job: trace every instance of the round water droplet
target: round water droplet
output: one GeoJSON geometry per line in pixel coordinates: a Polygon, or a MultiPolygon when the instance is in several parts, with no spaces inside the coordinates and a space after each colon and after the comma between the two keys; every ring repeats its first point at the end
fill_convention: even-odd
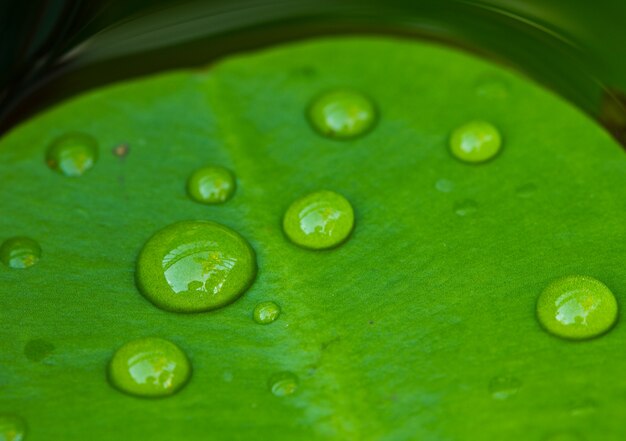
{"type": "Polygon", "coordinates": [[[455,213],[459,216],[466,216],[474,214],[478,210],[478,206],[476,202],[472,200],[463,200],[455,204],[454,209],[455,213]]]}
{"type": "Polygon", "coordinates": [[[591,277],[574,275],[561,278],[553,281],[546,287],[539,297],[537,304],[537,315],[540,322],[545,329],[556,336],[569,339],[585,339],[594,337],[606,332],[612,327],[616,320],[618,312],[618,305],[612,292],[601,282],[591,277]]]}
{"type": "Polygon", "coordinates": [[[537,189],[535,185],[531,183],[517,187],[516,191],[516,195],[521,198],[529,198],[533,196],[537,189]]]}
{"type": "Polygon", "coordinates": [[[67,176],[73,177],[80,176],[93,167],[97,159],[98,149],[97,141],[92,136],[81,133],[70,133],[62,136],[54,140],[49,147],[46,154],[46,161],[49,167],[67,176]]]}
{"type": "Polygon", "coordinates": [[[230,199],[234,192],[236,187],[234,175],[228,170],[222,167],[214,166],[208,166],[199,169],[192,173],[187,182],[187,190],[190,197],[195,201],[206,204],[217,204],[225,202],[230,199]]]}
{"type": "Polygon", "coordinates": [[[272,394],[278,397],[286,396],[291,395],[295,393],[298,387],[298,377],[294,374],[290,372],[280,372],[271,376],[268,383],[270,390],[272,394]]]}
{"type": "Polygon", "coordinates": [[[218,308],[232,302],[245,292],[252,283],[256,274],[256,259],[254,251],[243,237],[231,229],[211,221],[184,221],[169,226],[159,231],[150,238],[142,250],[137,261],[136,280],[139,288],[143,295],[157,306],[165,310],[183,312],[199,312],[218,308]]]}
{"type": "Polygon", "coordinates": [[[150,337],[130,341],[117,350],[109,365],[109,379],[116,388],[125,393],[142,397],[160,397],[174,394],[186,384],[191,374],[191,365],[186,355],[178,346],[164,339],[150,337]]]}
{"type": "Polygon", "coordinates": [[[436,181],[435,186],[436,190],[437,190],[444,193],[448,193],[454,190],[454,183],[447,179],[443,179],[443,178],[436,181]]]}
{"type": "Polygon", "coordinates": [[[489,384],[489,390],[493,398],[499,400],[504,400],[509,398],[517,394],[522,384],[520,380],[516,378],[508,376],[499,376],[492,379],[489,384]]]}
{"type": "Polygon", "coordinates": [[[15,415],[7,414],[0,414],[0,441],[21,441],[25,439],[26,431],[26,424],[23,419],[15,415]]]}
{"type": "Polygon", "coordinates": [[[450,148],[453,155],[460,160],[469,163],[479,163],[484,162],[494,157],[501,150],[501,136],[498,130],[492,124],[482,121],[473,121],[461,126],[452,132],[450,139],[450,148]]]}
{"type": "Polygon", "coordinates": [[[32,239],[25,237],[16,237],[5,240],[0,247],[0,260],[6,265],[12,268],[22,269],[30,267],[36,264],[39,260],[41,256],[41,249],[38,243],[32,239]]]}
{"type": "Polygon", "coordinates": [[[267,302],[262,302],[256,305],[254,309],[253,316],[254,321],[260,324],[268,324],[273,322],[277,319],[280,314],[281,310],[279,306],[275,302],[271,301],[265,301],[267,302]]]}
{"type": "Polygon", "coordinates": [[[29,361],[37,362],[41,361],[53,352],[55,348],[54,345],[47,341],[42,339],[34,339],[27,342],[24,348],[24,354],[29,361]]]}
{"type": "Polygon", "coordinates": [[[308,111],[310,122],[317,131],[326,136],[339,139],[350,139],[361,135],[371,129],[376,120],[376,110],[371,100],[359,92],[348,90],[334,90],[321,95],[314,100],[308,111]]]}
{"type": "Polygon", "coordinates": [[[339,245],[347,239],[354,226],[354,214],[351,204],[343,196],[331,191],[318,191],[307,195],[293,202],[284,215],[283,228],[286,235],[294,244],[311,249],[327,249],[339,245]]]}

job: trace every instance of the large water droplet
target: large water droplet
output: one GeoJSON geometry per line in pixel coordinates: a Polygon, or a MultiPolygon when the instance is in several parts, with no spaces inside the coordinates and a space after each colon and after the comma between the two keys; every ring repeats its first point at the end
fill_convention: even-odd
{"type": "Polygon", "coordinates": [[[26,424],[23,419],[15,415],[7,414],[0,414],[0,441],[22,441],[25,439],[26,431],[26,424]]]}
{"type": "Polygon", "coordinates": [[[482,163],[494,157],[500,150],[502,142],[500,133],[495,126],[483,121],[472,121],[461,126],[452,132],[450,139],[450,150],[455,157],[464,162],[473,163],[482,163]]]}
{"type": "Polygon", "coordinates": [[[508,376],[499,376],[492,379],[489,384],[489,390],[493,398],[499,400],[504,400],[509,398],[517,394],[522,384],[520,380],[514,377],[508,376]]]}
{"type": "Polygon", "coordinates": [[[273,322],[277,319],[280,314],[281,310],[279,306],[275,302],[271,301],[265,301],[267,302],[262,302],[256,305],[253,312],[253,318],[256,323],[263,324],[268,324],[273,322]]]}
{"type": "Polygon", "coordinates": [[[53,344],[43,339],[34,339],[27,342],[24,348],[24,354],[29,361],[37,362],[41,361],[53,352],[55,348],[53,344]]]}
{"type": "Polygon", "coordinates": [[[256,258],[253,250],[245,239],[236,232],[222,225],[208,221],[184,221],[169,226],[159,231],[150,238],[142,250],[137,261],[136,278],[138,286],[143,295],[159,307],[166,310],[182,312],[195,312],[211,310],[231,303],[246,291],[253,281],[256,274],[256,258]]]}
{"type": "Polygon", "coordinates": [[[199,169],[192,173],[187,182],[187,190],[190,197],[195,201],[206,204],[217,204],[225,202],[232,197],[235,190],[235,177],[230,171],[222,167],[214,166],[208,166],[199,169]]]}
{"type": "Polygon", "coordinates": [[[283,221],[284,232],[291,241],[297,245],[312,249],[328,249],[338,245],[347,239],[354,226],[354,214],[351,204],[343,196],[331,191],[318,191],[307,195],[293,202],[285,213],[283,221]]]}
{"type": "Polygon", "coordinates": [[[286,396],[291,395],[295,393],[298,387],[298,377],[294,374],[290,372],[280,372],[271,376],[268,382],[269,387],[272,394],[278,397],[286,396]]]}
{"type": "Polygon", "coordinates": [[[359,92],[348,90],[335,90],[324,93],[315,99],[309,109],[309,118],[314,128],[323,135],[333,138],[342,139],[354,138],[365,133],[372,127],[376,120],[376,110],[371,100],[359,92]]]}
{"type": "Polygon", "coordinates": [[[174,394],[186,384],[191,374],[191,365],[186,355],[178,346],[164,339],[149,337],[131,341],[125,344],[116,351],[109,365],[109,379],[116,388],[126,393],[142,397],[160,397],[174,394]]]}
{"type": "Polygon", "coordinates": [[[98,150],[97,142],[92,136],[81,133],[71,133],[62,136],[54,140],[48,148],[46,155],[46,161],[49,167],[67,176],[74,177],[83,175],[87,170],[91,169],[97,160],[98,150]]]}
{"type": "Polygon", "coordinates": [[[30,267],[36,264],[39,260],[41,256],[41,248],[37,242],[32,239],[25,237],[13,237],[4,241],[0,247],[0,259],[3,263],[11,268],[22,269],[30,267]]]}
{"type": "Polygon", "coordinates": [[[597,336],[606,332],[612,327],[616,320],[618,312],[618,307],[615,297],[608,287],[601,282],[589,276],[574,275],[561,278],[553,281],[546,287],[539,297],[537,304],[537,315],[540,322],[545,329],[556,336],[569,339],[585,339],[597,336]]]}
{"type": "Polygon", "coordinates": [[[469,200],[464,200],[457,202],[454,206],[454,212],[459,216],[466,216],[474,214],[478,210],[478,206],[476,202],[468,199],[469,200]]]}

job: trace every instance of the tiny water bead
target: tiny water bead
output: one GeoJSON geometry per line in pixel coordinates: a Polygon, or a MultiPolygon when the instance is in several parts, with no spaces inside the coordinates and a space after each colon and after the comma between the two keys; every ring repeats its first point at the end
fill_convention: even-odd
{"type": "Polygon", "coordinates": [[[467,199],[468,200],[463,200],[455,203],[454,207],[454,211],[457,215],[462,217],[472,215],[477,211],[478,207],[477,203],[475,201],[467,199]]]}
{"type": "Polygon", "coordinates": [[[26,424],[23,419],[15,415],[7,414],[0,414],[0,441],[22,441],[25,439],[26,431],[26,424]]]}
{"type": "Polygon", "coordinates": [[[225,168],[217,166],[207,166],[194,171],[190,176],[187,182],[187,192],[192,199],[200,203],[207,204],[218,204],[223,203],[232,197],[236,187],[234,174],[225,168]]]}
{"type": "Polygon", "coordinates": [[[497,400],[504,400],[509,398],[517,394],[522,384],[520,380],[514,377],[508,376],[499,376],[492,379],[489,384],[489,390],[493,398],[497,400]]]}
{"type": "Polygon", "coordinates": [[[149,337],[131,341],[125,344],[116,351],[109,365],[109,379],[114,386],[121,391],[133,395],[143,397],[161,397],[174,394],[186,384],[191,374],[191,365],[185,353],[172,342],[159,338],[149,337]]]}
{"type": "Polygon", "coordinates": [[[280,397],[287,396],[291,395],[295,393],[297,389],[299,384],[298,377],[294,374],[290,372],[280,372],[271,376],[268,382],[269,389],[274,396],[280,397]]]}
{"type": "Polygon", "coordinates": [[[454,130],[450,138],[450,149],[453,155],[458,159],[464,162],[471,163],[482,163],[492,158],[500,151],[502,142],[498,129],[488,122],[480,121],[472,121],[461,126],[454,130]]]}
{"type": "Polygon", "coordinates": [[[157,306],[165,310],[180,312],[199,312],[218,308],[234,301],[247,290],[255,278],[257,266],[255,253],[246,240],[236,232],[218,223],[200,220],[178,222],[159,231],[149,239],[140,253],[136,269],[136,281],[139,289],[143,295],[157,306]]]}
{"type": "Polygon", "coordinates": [[[349,201],[340,194],[330,191],[318,191],[304,196],[294,201],[287,210],[283,219],[283,229],[288,238],[295,244],[306,248],[319,250],[335,247],[346,240],[354,227],[354,211],[349,201]]]}
{"type": "Polygon", "coordinates": [[[521,198],[528,198],[532,197],[537,190],[537,188],[534,184],[530,183],[529,184],[525,184],[518,187],[517,187],[515,191],[517,196],[521,198]]]}
{"type": "Polygon", "coordinates": [[[253,318],[256,323],[261,324],[268,324],[273,322],[277,319],[280,314],[281,310],[279,306],[275,302],[271,301],[265,301],[267,302],[262,302],[256,305],[253,312],[253,318]]]}
{"type": "Polygon", "coordinates": [[[443,193],[448,193],[454,190],[454,182],[450,180],[442,178],[436,181],[435,186],[436,190],[443,193]]]}
{"type": "Polygon", "coordinates": [[[340,89],[327,92],[317,97],[310,106],[308,114],[312,126],[320,133],[331,138],[344,139],[356,138],[371,129],[377,118],[375,106],[369,98],[358,92],[345,89],[340,89]]]}
{"type": "Polygon", "coordinates": [[[28,268],[36,264],[39,260],[41,256],[41,247],[35,240],[25,237],[13,237],[4,241],[0,247],[0,260],[7,266],[11,268],[20,269],[28,268]]]}
{"type": "Polygon", "coordinates": [[[608,287],[594,278],[587,276],[574,275],[560,278],[550,283],[539,296],[536,309],[539,322],[549,332],[562,338],[578,340],[591,338],[607,332],[615,323],[618,313],[618,307],[615,297],[608,287]]]}
{"type": "Polygon", "coordinates": [[[97,142],[92,136],[82,133],[71,133],[62,136],[54,140],[50,145],[46,154],[46,161],[49,167],[69,177],[75,177],[80,176],[93,167],[97,159],[98,151],[98,146],[97,142]]]}

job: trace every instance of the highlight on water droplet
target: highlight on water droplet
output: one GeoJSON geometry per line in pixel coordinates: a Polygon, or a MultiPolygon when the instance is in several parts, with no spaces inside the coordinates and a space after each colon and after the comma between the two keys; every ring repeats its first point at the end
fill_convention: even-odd
{"type": "Polygon", "coordinates": [[[377,118],[377,113],[373,102],[362,93],[346,89],[339,89],[326,92],[316,98],[309,107],[308,114],[312,126],[320,133],[328,137],[339,139],[348,139],[357,137],[364,134],[372,128],[377,118]]]}
{"type": "Polygon", "coordinates": [[[197,312],[206,311],[224,306],[239,298],[251,285],[256,275],[257,266],[255,253],[247,241],[240,235],[229,228],[215,222],[199,220],[178,222],[159,231],[148,240],[139,255],[136,268],[136,281],[139,289],[144,296],[157,306],[165,310],[181,312],[197,312]]]}
{"type": "Polygon", "coordinates": [[[21,417],[11,414],[0,414],[0,441],[24,441],[26,434],[26,423],[21,417]]]}
{"type": "Polygon", "coordinates": [[[489,389],[490,393],[494,399],[500,400],[504,400],[509,398],[517,394],[523,383],[518,379],[514,377],[508,376],[497,376],[492,379],[489,384],[489,389]]]}
{"type": "Polygon", "coordinates": [[[350,234],[354,226],[354,211],[349,201],[340,194],[330,191],[318,191],[304,196],[294,201],[287,210],[283,219],[283,228],[286,235],[293,243],[302,247],[319,250],[332,248],[344,242],[350,234]]]}
{"type": "Polygon", "coordinates": [[[41,247],[35,240],[25,237],[13,237],[4,241],[0,247],[0,260],[7,266],[11,268],[20,269],[28,268],[36,264],[39,260],[41,256],[41,247]]]}
{"type": "Polygon", "coordinates": [[[185,353],[176,345],[168,340],[152,337],[148,337],[131,341],[125,344],[117,350],[110,362],[108,371],[110,382],[119,390],[128,394],[143,397],[162,397],[172,395],[185,386],[191,375],[191,365],[185,353]]]}
{"type": "Polygon", "coordinates": [[[482,121],[471,121],[459,127],[452,132],[450,139],[450,149],[453,155],[458,159],[464,162],[471,163],[481,163],[489,160],[498,154],[501,148],[502,140],[498,129],[488,122],[482,121]]]}
{"type": "Polygon", "coordinates": [[[268,324],[273,322],[279,317],[281,310],[278,304],[272,301],[267,301],[259,303],[255,306],[253,313],[253,318],[256,323],[261,324],[268,324]]]}
{"type": "Polygon", "coordinates": [[[75,177],[80,176],[93,167],[97,159],[98,153],[98,146],[97,142],[92,136],[82,133],[69,133],[55,139],[48,148],[46,155],[46,162],[50,168],[59,172],[69,177],[75,177]]]}
{"type": "Polygon", "coordinates": [[[543,290],[538,299],[536,308],[538,320],[547,331],[562,338],[578,340],[595,337],[604,333],[611,329],[617,319],[618,309],[616,298],[607,286],[593,277],[577,275],[571,275],[554,280],[543,290]]]}
{"type": "Polygon", "coordinates": [[[28,360],[35,362],[40,362],[48,356],[53,352],[55,348],[53,344],[43,339],[32,339],[27,342],[24,348],[24,354],[28,360]]]}
{"type": "Polygon", "coordinates": [[[192,199],[200,203],[207,204],[218,204],[223,203],[230,199],[235,191],[236,183],[233,173],[224,167],[214,166],[205,166],[193,172],[188,179],[187,184],[187,192],[192,199]]]}
{"type": "Polygon", "coordinates": [[[475,201],[467,199],[468,200],[463,200],[455,203],[454,208],[454,212],[459,216],[466,216],[474,214],[477,211],[478,207],[477,203],[475,201]]]}
{"type": "Polygon", "coordinates": [[[280,397],[291,395],[295,393],[297,389],[299,384],[298,378],[295,374],[286,371],[277,373],[271,376],[268,382],[269,388],[273,395],[280,397]]]}

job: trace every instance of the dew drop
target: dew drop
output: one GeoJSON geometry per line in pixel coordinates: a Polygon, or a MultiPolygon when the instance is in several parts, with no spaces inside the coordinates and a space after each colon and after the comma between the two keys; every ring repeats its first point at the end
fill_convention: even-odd
{"type": "Polygon", "coordinates": [[[339,194],[331,191],[318,191],[302,197],[293,202],[287,210],[283,219],[283,228],[286,235],[294,244],[311,249],[326,249],[334,247],[345,241],[352,231],[354,224],[354,212],[349,201],[339,194]]]}
{"type": "Polygon", "coordinates": [[[22,441],[25,439],[26,431],[26,425],[25,421],[21,418],[15,415],[7,414],[0,414],[0,441],[22,441]]]}
{"type": "Polygon", "coordinates": [[[269,388],[273,395],[279,397],[291,395],[295,393],[298,387],[298,377],[294,374],[290,372],[280,372],[271,376],[268,383],[269,388]]]}
{"type": "Polygon", "coordinates": [[[516,188],[516,195],[521,198],[529,198],[533,196],[537,189],[537,188],[534,184],[530,183],[528,184],[522,185],[516,188]]]}
{"type": "Polygon", "coordinates": [[[464,201],[457,202],[454,207],[454,212],[459,216],[466,216],[474,214],[478,210],[478,206],[476,202],[472,200],[462,200],[464,201]]]}
{"type": "Polygon", "coordinates": [[[278,304],[272,301],[265,301],[267,302],[262,302],[256,305],[253,312],[253,318],[256,323],[261,324],[268,324],[273,322],[279,317],[281,310],[278,304]]]}
{"type": "Polygon", "coordinates": [[[472,121],[461,126],[454,130],[450,138],[450,149],[453,155],[458,159],[464,162],[471,163],[481,163],[487,161],[495,156],[500,151],[502,142],[498,129],[489,123],[482,121],[472,121]]]}
{"type": "Polygon", "coordinates": [[[443,178],[436,181],[435,186],[436,190],[443,193],[448,193],[454,190],[454,183],[451,181],[443,178]]]}
{"type": "Polygon", "coordinates": [[[24,348],[24,354],[28,360],[35,362],[40,362],[52,353],[55,349],[54,345],[47,341],[42,339],[34,339],[27,342],[24,348]]]}
{"type": "Polygon", "coordinates": [[[520,380],[514,377],[506,376],[497,376],[492,379],[489,384],[489,390],[493,398],[499,400],[505,400],[517,394],[522,384],[520,380]]]}
{"type": "Polygon", "coordinates": [[[81,133],[71,133],[62,136],[54,140],[48,148],[46,155],[46,162],[50,168],[70,177],[80,176],[93,167],[97,159],[98,147],[97,142],[92,136],[81,133]]]}
{"type": "Polygon", "coordinates": [[[494,75],[488,75],[481,78],[477,81],[475,91],[478,96],[489,99],[504,99],[508,97],[509,93],[509,88],[505,80],[494,75]]]}
{"type": "Polygon", "coordinates": [[[597,404],[592,400],[587,398],[587,399],[576,400],[570,404],[570,412],[572,416],[577,417],[583,417],[591,414],[595,412],[597,408],[597,404]]]}
{"type": "Polygon", "coordinates": [[[199,220],[178,222],[159,231],[149,239],[140,253],[137,263],[136,278],[139,289],[143,295],[157,306],[165,310],[181,312],[200,312],[222,307],[234,301],[247,290],[255,278],[257,269],[255,253],[247,241],[236,232],[215,222],[199,220]]]}
{"type": "Polygon", "coordinates": [[[375,106],[369,98],[358,92],[345,89],[340,89],[327,92],[317,97],[311,105],[308,111],[309,120],[314,128],[321,134],[331,138],[344,139],[354,138],[364,134],[371,129],[377,119],[375,106]]]}
{"type": "Polygon", "coordinates": [[[130,341],[118,349],[111,360],[109,366],[109,378],[114,387],[125,393],[142,397],[161,397],[174,394],[186,384],[191,374],[191,365],[185,353],[177,346],[171,342],[160,338],[149,337],[130,341]]]}
{"type": "Polygon", "coordinates": [[[608,287],[594,278],[587,276],[573,275],[560,278],[550,283],[539,296],[536,309],[539,322],[549,332],[562,338],[578,340],[591,338],[607,332],[615,323],[618,312],[618,307],[615,297],[608,287]]]}
{"type": "Polygon", "coordinates": [[[192,173],[187,182],[187,192],[192,199],[200,203],[207,204],[218,204],[223,203],[232,197],[236,187],[234,174],[225,168],[217,166],[208,166],[199,169],[192,173]]]}
{"type": "Polygon", "coordinates": [[[39,260],[41,256],[41,248],[37,242],[32,239],[25,237],[13,237],[4,241],[0,247],[0,260],[6,265],[11,268],[20,269],[28,268],[36,264],[39,260]]]}

